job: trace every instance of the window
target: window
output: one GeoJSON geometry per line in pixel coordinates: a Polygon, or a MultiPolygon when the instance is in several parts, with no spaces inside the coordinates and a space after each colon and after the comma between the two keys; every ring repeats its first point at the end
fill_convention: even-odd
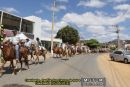
{"type": "Polygon", "coordinates": [[[121,51],[115,51],[114,54],[123,54],[123,52],[121,51]]]}

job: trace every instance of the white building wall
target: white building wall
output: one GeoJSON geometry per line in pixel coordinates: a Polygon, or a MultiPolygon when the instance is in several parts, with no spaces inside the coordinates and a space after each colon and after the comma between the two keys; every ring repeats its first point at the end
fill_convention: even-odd
{"type": "Polygon", "coordinates": [[[41,27],[41,19],[39,18],[34,17],[36,16],[28,16],[30,17],[26,17],[26,19],[34,22],[33,28],[35,28],[33,30],[34,38],[38,38],[37,37],[41,38],[42,37],[41,32],[42,32],[41,29],[42,25],[41,27]]]}
{"type": "MultiPolygon", "coordinates": [[[[40,40],[51,41],[51,35],[50,34],[46,34],[45,30],[46,30],[46,27],[43,27],[43,23],[44,21],[40,18],[35,16],[29,16],[29,17],[25,17],[25,19],[29,20],[34,22],[34,26],[33,27],[34,27],[33,34],[34,34],[34,39],[36,39],[38,36],[40,40]]],[[[62,43],[62,40],[61,39],[54,39],[55,42],[59,42],[62,43]]],[[[49,24],[50,25],[50,32],[51,32],[51,24],[49,24]]],[[[45,24],[44,26],[46,26],[45,24]]],[[[47,24],[48,25],[48,24],[47,24]]],[[[48,27],[48,26],[47,26],[48,27]]]]}

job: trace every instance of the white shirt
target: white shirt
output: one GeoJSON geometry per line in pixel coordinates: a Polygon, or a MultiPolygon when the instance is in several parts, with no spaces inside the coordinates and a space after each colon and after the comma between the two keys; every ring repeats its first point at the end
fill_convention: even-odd
{"type": "Polygon", "coordinates": [[[40,50],[42,48],[44,50],[45,50],[47,49],[43,46],[39,46],[40,50]]]}
{"type": "Polygon", "coordinates": [[[62,48],[65,49],[66,45],[67,44],[62,44],[62,48]]]}
{"type": "Polygon", "coordinates": [[[31,45],[31,41],[27,41],[29,42],[25,42],[25,46],[30,47],[31,45]]]}
{"type": "Polygon", "coordinates": [[[15,45],[19,42],[20,38],[18,37],[10,37],[10,41],[15,45]]]}

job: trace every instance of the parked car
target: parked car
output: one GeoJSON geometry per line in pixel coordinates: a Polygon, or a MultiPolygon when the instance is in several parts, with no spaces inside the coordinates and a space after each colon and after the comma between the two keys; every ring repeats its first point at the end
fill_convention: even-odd
{"type": "Polygon", "coordinates": [[[112,61],[122,61],[127,64],[129,61],[130,63],[130,49],[129,51],[127,50],[117,50],[119,51],[115,51],[111,53],[110,52],[110,57],[112,61]]]}

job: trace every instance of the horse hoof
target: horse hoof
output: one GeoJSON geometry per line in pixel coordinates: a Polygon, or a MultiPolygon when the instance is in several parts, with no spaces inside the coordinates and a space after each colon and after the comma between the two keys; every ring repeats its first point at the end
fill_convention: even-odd
{"type": "Polygon", "coordinates": [[[22,70],[19,70],[19,72],[22,72],[22,70]]]}
{"type": "Polygon", "coordinates": [[[16,71],[15,73],[12,73],[12,75],[16,75],[16,71]]]}
{"type": "Polygon", "coordinates": [[[3,73],[0,73],[0,79],[2,77],[3,73]]]}

